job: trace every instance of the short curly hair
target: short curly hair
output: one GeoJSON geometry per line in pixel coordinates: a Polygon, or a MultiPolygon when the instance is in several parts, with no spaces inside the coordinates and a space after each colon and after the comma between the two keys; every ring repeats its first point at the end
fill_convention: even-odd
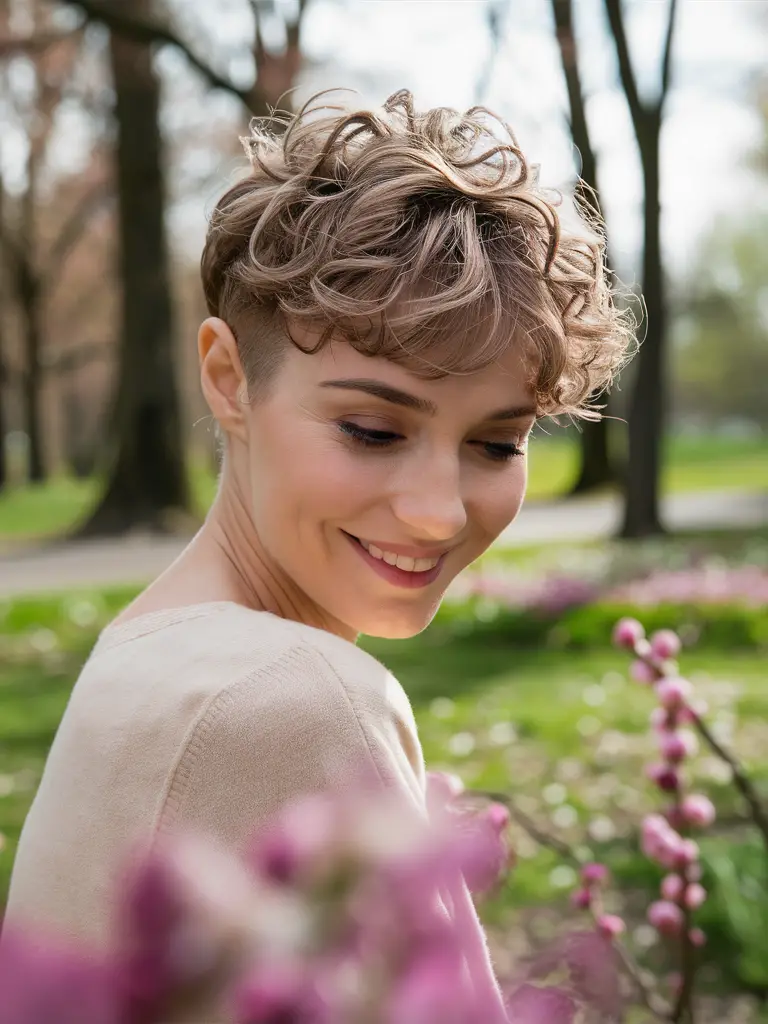
{"type": "Polygon", "coordinates": [[[522,347],[540,415],[569,414],[592,420],[601,417],[593,398],[609,386],[632,346],[634,323],[629,309],[617,309],[605,263],[605,238],[598,212],[582,199],[575,202],[580,224],[577,235],[562,230],[556,207],[561,196],[538,187],[538,170],[527,162],[510,127],[486,108],[414,110],[412,94],[404,90],[391,95],[381,110],[351,110],[328,103],[325,92],[313,97],[296,115],[278,114],[252,121],[250,137],[241,139],[251,160],[251,173],[228,190],[213,210],[200,267],[209,314],[225,319],[235,334],[252,396],[266,390],[291,340],[290,323],[301,323],[317,331],[316,352],[332,338],[347,340],[358,352],[399,362],[426,379],[473,372],[490,364],[514,344],[522,347]]]}

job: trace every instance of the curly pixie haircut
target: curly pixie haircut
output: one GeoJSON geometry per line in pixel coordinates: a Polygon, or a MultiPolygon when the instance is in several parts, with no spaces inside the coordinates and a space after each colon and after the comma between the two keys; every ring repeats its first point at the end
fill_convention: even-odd
{"type": "Polygon", "coordinates": [[[604,236],[597,212],[581,200],[579,234],[564,233],[555,207],[560,195],[543,192],[510,127],[485,108],[415,110],[410,92],[392,94],[380,111],[352,111],[313,98],[296,114],[253,120],[249,137],[242,140],[251,161],[251,173],[227,191],[213,211],[200,267],[209,314],[225,319],[236,336],[251,396],[265,393],[290,343],[302,347],[289,333],[293,322],[310,327],[318,343],[304,352],[317,352],[332,338],[345,340],[361,353],[401,363],[426,380],[469,373],[487,366],[515,344],[529,369],[539,415],[569,414],[592,420],[601,416],[591,397],[607,388],[626,358],[634,334],[631,313],[616,309],[604,261],[604,236]]]}

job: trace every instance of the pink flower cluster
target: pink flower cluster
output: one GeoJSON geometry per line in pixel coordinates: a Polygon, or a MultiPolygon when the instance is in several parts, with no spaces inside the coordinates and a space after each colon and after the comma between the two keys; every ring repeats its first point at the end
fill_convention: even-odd
{"type": "Polygon", "coordinates": [[[554,615],[572,608],[602,600],[645,606],[654,606],[661,603],[688,604],[708,604],[741,603],[755,607],[768,604],[768,570],[760,566],[748,565],[717,567],[702,565],[676,569],[634,569],[635,578],[616,583],[616,572],[607,567],[595,569],[587,565],[579,567],[578,574],[570,575],[559,572],[539,571],[533,576],[522,576],[519,570],[489,573],[477,571],[464,573],[452,586],[448,596],[459,601],[473,595],[511,609],[537,610],[554,615]]]}
{"type": "Polygon", "coordinates": [[[642,625],[634,619],[622,619],[614,630],[614,643],[633,652],[636,660],[631,664],[631,675],[636,681],[654,687],[659,704],[651,714],[651,723],[658,740],[661,760],[648,766],[647,774],[663,793],[670,794],[672,801],[663,814],[651,814],[643,820],[641,844],[644,854],[671,872],[661,882],[662,899],[653,903],[648,910],[648,920],[661,934],[679,936],[686,931],[691,944],[702,945],[705,937],[699,928],[688,929],[690,912],[700,907],[706,898],[706,892],[700,881],[699,848],[695,841],[682,833],[711,825],[715,818],[715,807],[705,795],[685,793],[682,767],[685,760],[697,750],[696,734],[682,726],[695,722],[703,710],[703,704],[693,705],[693,688],[690,682],[677,674],[677,665],[674,660],[680,649],[680,640],[672,630],[661,630],[646,640],[642,625]]]}
{"type": "Polygon", "coordinates": [[[768,571],[758,566],[746,565],[742,566],[713,569],[707,566],[676,570],[655,571],[643,579],[629,582],[612,588],[605,593],[605,598],[643,606],[654,606],[660,603],[691,604],[715,604],[739,602],[755,607],[764,606],[768,601],[768,571]]]}
{"type": "MultiPolygon", "coordinates": [[[[429,818],[388,793],[363,786],[352,795],[311,795],[287,806],[268,827],[257,834],[242,859],[200,837],[184,835],[156,839],[150,848],[137,848],[124,873],[115,946],[108,959],[57,952],[36,938],[4,934],[0,970],[0,1024],[156,1024],[193,1010],[196,1018],[227,1019],[240,1024],[430,1024],[438,1020],[447,1024],[508,1024],[507,999],[515,999],[520,986],[505,995],[493,974],[466,885],[478,892],[491,888],[510,863],[504,836],[509,817],[501,805],[475,807],[461,796],[461,783],[452,776],[433,775],[428,793],[429,818]]],[[[547,1018],[536,1010],[553,1000],[552,988],[525,994],[526,1015],[514,1018],[525,1024],[538,1024],[547,1018]]]]}

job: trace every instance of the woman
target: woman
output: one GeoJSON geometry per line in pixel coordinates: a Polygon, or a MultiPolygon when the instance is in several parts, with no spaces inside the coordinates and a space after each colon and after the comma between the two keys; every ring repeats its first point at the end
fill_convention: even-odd
{"type": "Polygon", "coordinates": [[[105,629],[75,686],[20,840],[6,920],[55,928],[77,938],[107,941],[120,860],[133,839],[178,828],[196,829],[236,847],[291,797],[323,787],[348,786],[350,765],[363,765],[415,806],[424,807],[425,770],[411,708],[404,691],[380,663],[354,645],[359,633],[398,639],[416,635],[430,623],[451,580],[487,549],[516,515],[524,498],[527,440],[537,417],[558,413],[597,418],[586,397],[609,384],[626,351],[630,331],[613,306],[604,275],[601,237],[566,237],[510,131],[480,111],[414,111],[410,94],[402,91],[379,112],[310,105],[275,131],[258,124],[247,143],[253,171],[225,194],[214,211],[202,260],[202,277],[210,315],[199,328],[201,388],[226,442],[219,491],[204,525],[176,562],[105,629]]]}

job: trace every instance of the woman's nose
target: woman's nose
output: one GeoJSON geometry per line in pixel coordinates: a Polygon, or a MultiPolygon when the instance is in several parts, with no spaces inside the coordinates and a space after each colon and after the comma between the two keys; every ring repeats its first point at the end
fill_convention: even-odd
{"type": "Polygon", "coordinates": [[[461,489],[460,472],[458,460],[443,460],[439,461],[432,459],[425,468],[424,463],[413,467],[406,478],[401,479],[391,502],[394,514],[406,526],[414,538],[441,541],[451,540],[463,531],[467,521],[467,516],[461,489]]]}

